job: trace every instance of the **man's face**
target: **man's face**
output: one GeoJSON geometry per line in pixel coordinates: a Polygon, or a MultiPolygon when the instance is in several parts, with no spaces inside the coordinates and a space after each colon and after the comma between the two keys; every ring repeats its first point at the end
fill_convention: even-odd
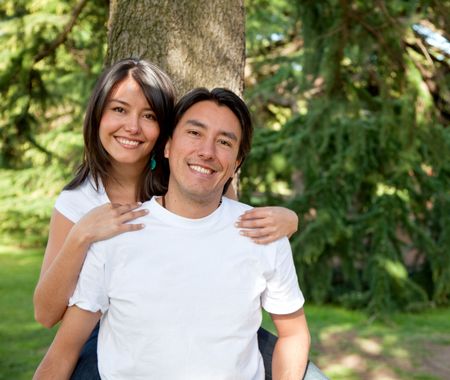
{"type": "Polygon", "coordinates": [[[175,128],[172,138],[167,143],[165,149],[165,157],[169,159],[170,172],[169,187],[169,193],[176,191],[183,199],[202,203],[213,202],[219,202],[226,181],[233,176],[239,163],[238,155],[241,138],[241,128],[239,120],[228,107],[218,105],[212,101],[202,101],[195,104],[185,112],[175,128]]]}

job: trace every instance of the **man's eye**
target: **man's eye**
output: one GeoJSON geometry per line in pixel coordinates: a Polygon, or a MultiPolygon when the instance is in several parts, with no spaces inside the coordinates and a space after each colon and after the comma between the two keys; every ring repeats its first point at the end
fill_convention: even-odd
{"type": "Polygon", "coordinates": [[[233,146],[232,145],[228,140],[219,140],[219,143],[222,145],[229,147],[233,146]]]}
{"type": "Polygon", "coordinates": [[[194,130],[190,130],[189,132],[188,130],[188,134],[195,136],[199,136],[200,134],[199,132],[194,130]]]}

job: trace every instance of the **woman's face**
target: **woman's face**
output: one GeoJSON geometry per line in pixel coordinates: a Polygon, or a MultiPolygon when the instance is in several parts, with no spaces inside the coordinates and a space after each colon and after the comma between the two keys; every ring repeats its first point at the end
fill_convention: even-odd
{"type": "Polygon", "coordinates": [[[99,130],[99,135],[102,145],[111,157],[113,168],[118,168],[121,166],[131,166],[139,170],[143,170],[147,162],[151,152],[159,135],[159,126],[155,114],[148,103],[140,86],[132,77],[129,76],[114,87],[109,95],[101,118],[99,130]]]}

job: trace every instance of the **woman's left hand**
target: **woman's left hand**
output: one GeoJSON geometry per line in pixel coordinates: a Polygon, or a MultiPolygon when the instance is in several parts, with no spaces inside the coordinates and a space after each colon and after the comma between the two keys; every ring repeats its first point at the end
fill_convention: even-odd
{"type": "Polygon", "coordinates": [[[270,207],[259,207],[249,210],[242,214],[236,223],[236,227],[241,229],[241,234],[252,239],[256,244],[267,244],[285,236],[289,237],[298,230],[298,217],[296,213],[289,209],[282,207],[272,206],[270,207]]]}

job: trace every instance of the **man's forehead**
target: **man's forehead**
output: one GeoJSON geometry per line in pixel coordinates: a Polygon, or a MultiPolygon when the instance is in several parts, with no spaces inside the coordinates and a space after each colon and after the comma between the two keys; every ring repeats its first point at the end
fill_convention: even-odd
{"type": "Polygon", "coordinates": [[[239,135],[242,131],[242,127],[238,118],[230,108],[226,105],[219,104],[213,101],[205,100],[196,103],[190,106],[184,113],[175,127],[182,125],[184,126],[189,125],[205,128],[219,124],[227,128],[234,129],[232,124],[239,129],[239,135]]]}

